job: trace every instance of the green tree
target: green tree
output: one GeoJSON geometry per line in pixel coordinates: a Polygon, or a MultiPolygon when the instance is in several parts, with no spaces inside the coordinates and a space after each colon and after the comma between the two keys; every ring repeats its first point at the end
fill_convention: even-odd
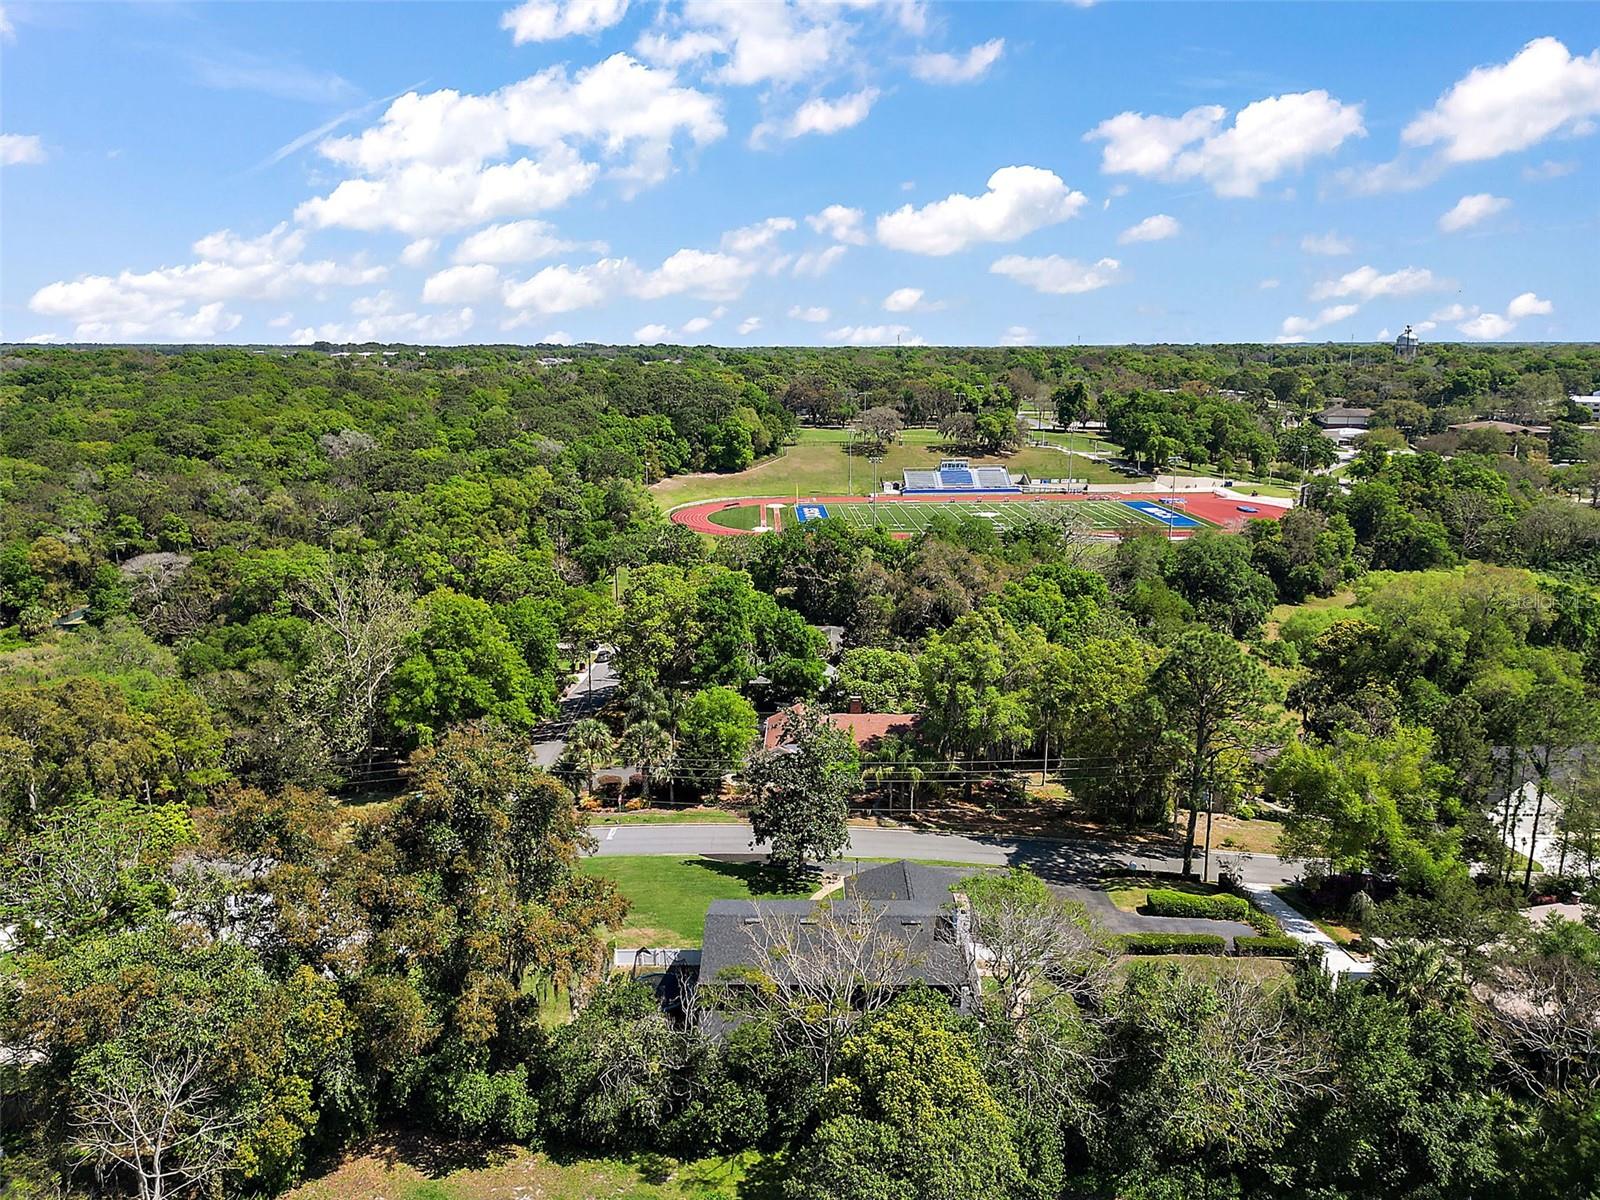
{"type": "Polygon", "coordinates": [[[706,791],[717,792],[724,777],[742,766],[757,736],[758,724],[754,708],[737,692],[725,687],[709,687],[695,693],[685,704],[679,722],[679,755],[675,773],[680,777],[696,782],[706,791]]]}
{"type": "Polygon", "coordinates": [[[540,719],[554,711],[555,687],[554,675],[536,676],[500,621],[485,602],[441,588],[421,600],[419,628],[406,639],[407,655],[395,671],[387,712],[398,730],[417,740],[427,742],[451,725],[488,717],[516,731],[529,731],[540,719]]]}
{"type": "Polygon", "coordinates": [[[1197,616],[1208,625],[1241,638],[1256,633],[1278,597],[1271,580],[1252,565],[1250,543],[1241,536],[1204,532],[1185,540],[1175,551],[1167,582],[1194,607],[1197,616]]]}
{"type": "Polygon", "coordinates": [[[1035,663],[1031,648],[995,611],[968,614],[945,633],[931,639],[918,661],[924,704],[924,734],[941,753],[965,755],[969,760],[965,787],[970,796],[978,759],[992,758],[1027,744],[1032,736],[1025,690],[1035,663]]]}
{"type": "Polygon", "coordinates": [[[564,756],[574,773],[579,797],[588,793],[595,770],[611,762],[615,758],[616,742],[603,722],[592,718],[584,718],[574,723],[569,732],[564,756]]]}
{"type": "Polygon", "coordinates": [[[626,726],[617,744],[617,754],[624,763],[639,769],[643,799],[648,803],[656,776],[668,772],[675,754],[675,744],[672,734],[652,720],[645,719],[626,726]]]}
{"type": "Polygon", "coordinates": [[[1151,677],[1152,691],[1162,707],[1177,756],[1189,814],[1185,841],[1183,873],[1191,876],[1199,812],[1206,806],[1206,792],[1224,786],[1226,779],[1247,765],[1249,752],[1266,744],[1275,730],[1269,707],[1276,699],[1276,690],[1260,664],[1245,654],[1231,637],[1215,632],[1193,632],[1180,636],[1151,677]]]}
{"type": "Polygon", "coordinates": [[[831,723],[821,711],[799,705],[785,711],[784,746],[753,757],[746,771],[746,784],[753,801],[750,816],[755,841],[770,843],[769,860],[792,877],[799,874],[809,860],[826,860],[837,856],[848,844],[848,801],[860,788],[860,758],[851,736],[831,723]]]}
{"type": "Polygon", "coordinates": [[[824,1092],[820,1106],[821,1122],[809,1143],[797,1153],[785,1192],[798,1200],[920,1200],[981,1200],[1014,1194],[1021,1184],[1021,1165],[1014,1139],[1014,1124],[984,1078],[975,1046],[929,1003],[907,1002],[890,1007],[844,1043],[837,1075],[824,1092]]]}
{"type": "Polygon", "coordinates": [[[1451,769],[1434,761],[1434,736],[1427,728],[1400,726],[1391,735],[1379,738],[1353,731],[1340,734],[1329,747],[1292,742],[1275,761],[1267,782],[1268,793],[1290,808],[1283,850],[1287,858],[1326,860],[1333,870],[1398,874],[1409,886],[1432,891],[1446,871],[1459,868],[1461,803],[1452,790],[1451,769]]]}
{"type": "Polygon", "coordinates": [[[841,699],[859,698],[867,712],[909,712],[914,710],[920,694],[920,681],[915,657],[902,651],[868,647],[856,647],[845,651],[840,658],[833,691],[841,699]]]}

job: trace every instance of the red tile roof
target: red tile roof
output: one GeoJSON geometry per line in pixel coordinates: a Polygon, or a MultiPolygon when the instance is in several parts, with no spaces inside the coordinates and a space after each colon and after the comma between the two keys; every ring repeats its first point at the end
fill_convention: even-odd
{"type": "MultiPolygon", "coordinates": [[[[845,713],[827,713],[827,720],[836,727],[849,733],[858,746],[868,747],[888,734],[905,734],[917,724],[918,717],[913,714],[879,713],[845,713]]],[[[764,745],[767,750],[775,749],[783,744],[783,736],[790,710],[783,710],[766,719],[764,734],[764,745]]]]}

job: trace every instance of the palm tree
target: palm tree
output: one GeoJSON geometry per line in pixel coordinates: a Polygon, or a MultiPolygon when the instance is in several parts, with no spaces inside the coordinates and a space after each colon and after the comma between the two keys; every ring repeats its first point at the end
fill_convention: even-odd
{"type": "MultiPolygon", "coordinates": [[[[684,690],[648,683],[640,686],[628,695],[627,716],[629,726],[645,723],[651,723],[663,730],[669,739],[671,750],[664,761],[658,765],[664,770],[674,758],[681,717],[689,695],[684,690]]],[[[669,790],[669,804],[674,802],[676,775],[670,771],[667,775],[669,790]]]]}
{"type": "Polygon", "coordinates": [[[584,718],[574,723],[568,737],[565,755],[579,773],[581,790],[577,794],[578,798],[588,790],[595,769],[608,763],[614,756],[615,744],[609,729],[601,722],[593,718],[584,718]]]}
{"type": "Polygon", "coordinates": [[[630,724],[624,731],[618,745],[618,752],[623,761],[638,768],[642,777],[642,793],[644,800],[648,802],[651,784],[656,773],[669,765],[676,754],[673,736],[653,720],[645,719],[630,724]]]}
{"type": "Polygon", "coordinates": [[[1398,938],[1380,948],[1374,963],[1374,980],[1384,993],[1400,1001],[1414,1012],[1430,1007],[1450,1008],[1462,998],[1464,989],[1460,973],[1442,945],[1413,938],[1398,938]]]}

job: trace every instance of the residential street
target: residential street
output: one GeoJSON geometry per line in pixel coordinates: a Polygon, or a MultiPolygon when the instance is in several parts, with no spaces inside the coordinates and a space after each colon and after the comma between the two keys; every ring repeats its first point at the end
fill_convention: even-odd
{"type": "Polygon", "coordinates": [[[580,673],[563,695],[558,717],[536,730],[532,748],[535,761],[542,767],[549,768],[559,760],[565,748],[567,731],[574,722],[597,711],[607,703],[618,682],[611,662],[593,662],[589,669],[580,673]]]}
{"type": "MultiPolygon", "coordinates": [[[[1181,866],[1181,856],[1137,851],[1131,853],[1108,843],[1031,838],[1011,839],[993,835],[941,833],[906,829],[851,827],[850,854],[870,858],[906,858],[1024,866],[1050,881],[1068,883],[1116,869],[1175,871],[1181,866]]],[[[745,824],[642,825],[592,826],[601,855],[751,854],[751,828],[745,824]]],[[[1269,855],[1256,855],[1244,861],[1242,875],[1248,885],[1270,887],[1297,877],[1300,868],[1269,855]]],[[[1214,850],[1212,864],[1214,876],[1218,855],[1214,850]]]]}
{"type": "MultiPolygon", "coordinates": [[[[1071,886],[1114,870],[1178,871],[1182,855],[1131,851],[1106,843],[1035,838],[1011,839],[990,835],[852,827],[849,854],[865,858],[906,858],[1028,868],[1050,883],[1071,886]]],[[[598,840],[598,855],[746,855],[754,852],[749,824],[707,824],[590,826],[590,831],[598,840]]],[[[1272,855],[1256,854],[1243,859],[1241,873],[1245,887],[1290,937],[1322,949],[1326,966],[1337,976],[1367,974],[1371,965],[1355,959],[1341,949],[1313,923],[1271,892],[1274,886],[1297,878],[1301,868],[1272,855]]],[[[1121,914],[1107,905],[1095,907],[1096,916],[1118,932],[1143,927],[1147,919],[1121,914]]],[[[1173,931],[1190,931],[1166,918],[1160,927],[1173,931]]],[[[1217,922],[1200,922],[1193,929],[1216,932],[1217,922]]],[[[1227,931],[1230,935],[1250,931],[1241,926],[1227,931]]],[[[1220,856],[1213,852],[1212,878],[1220,856]]]]}

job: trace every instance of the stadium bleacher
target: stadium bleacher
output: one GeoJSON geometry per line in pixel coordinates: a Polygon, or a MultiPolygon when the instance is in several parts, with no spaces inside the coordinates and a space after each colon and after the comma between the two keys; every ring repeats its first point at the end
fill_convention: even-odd
{"type": "Polygon", "coordinates": [[[964,459],[943,460],[936,469],[904,469],[902,491],[906,493],[925,493],[991,491],[1019,491],[1019,487],[1004,467],[973,467],[964,459]]]}

